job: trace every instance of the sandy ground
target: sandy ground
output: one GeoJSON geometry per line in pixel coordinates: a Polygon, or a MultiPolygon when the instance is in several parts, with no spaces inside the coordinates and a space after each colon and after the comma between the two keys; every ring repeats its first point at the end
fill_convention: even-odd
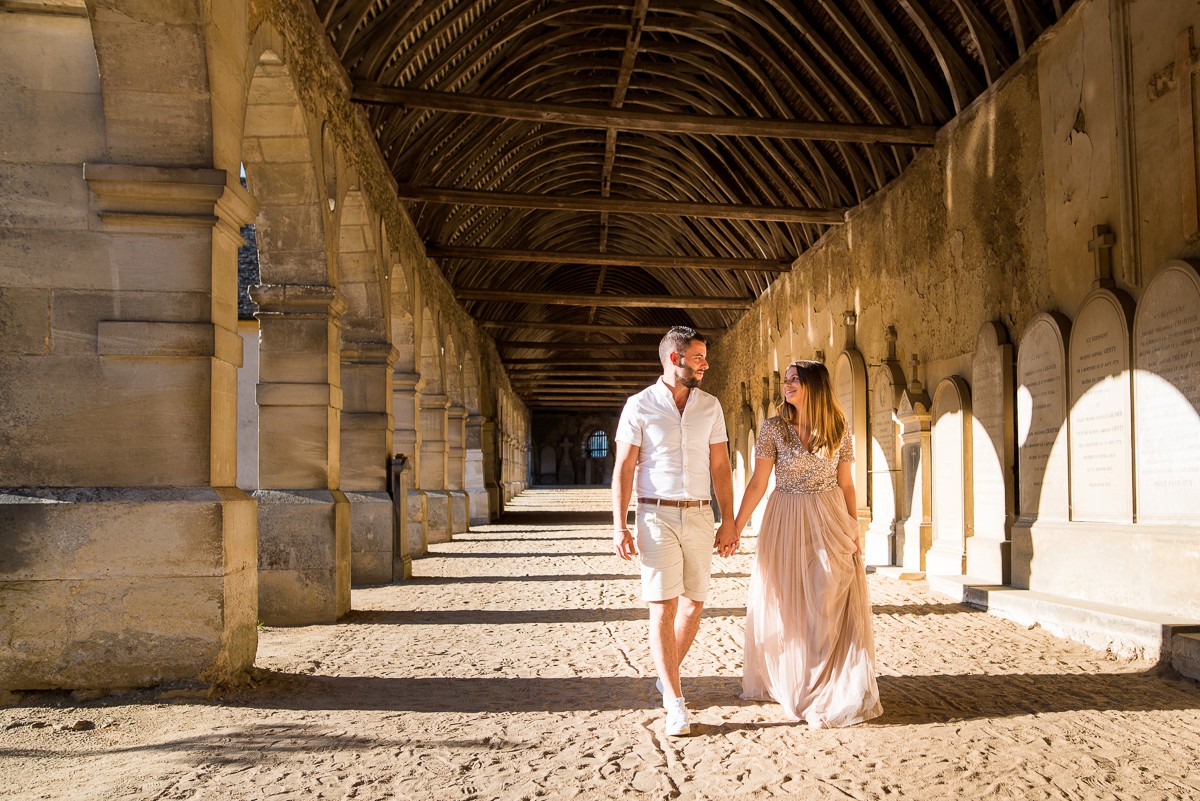
{"type": "Polygon", "coordinates": [[[141,691],[87,701],[64,694],[26,694],[0,713],[0,797],[30,799],[456,799],[615,798],[1010,799],[1200,799],[1200,686],[1155,672],[1150,664],[1121,660],[935,597],[923,584],[870,577],[884,717],[850,729],[815,731],[783,721],[777,706],[739,701],[740,650],[750,553],[715,562],[714,589],[696,645],[686,661],[684,689],[696,723],[691,738],[664,738],[634,566],[610,555],[606,490],[531,490],[512,503],[503,522],[464,534],[413,564],[418,578],[407,584],[354,590],[352,613],[339,625],[263,631],[253,689],[209,699],[179,690],[141,691]]]}

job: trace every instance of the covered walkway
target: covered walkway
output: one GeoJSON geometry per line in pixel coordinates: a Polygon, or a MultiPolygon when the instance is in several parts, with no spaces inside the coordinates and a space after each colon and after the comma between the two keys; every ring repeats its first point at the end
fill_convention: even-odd
{"type": "Polygon", "coordinates": [[[870,577],[885,716],[855,729],[814,732],[782,721],[775,707],[738,700],[743,609],[751,555],[716,561],[714,592],[698,641],[685,666],[684,689],[699,724],[689,739],[667,740],[657,708],[635,568],[610,555],[606,489],[529,490],[511,502],[502,520],[432,547],[411,582],[354,590],[352,613],[336,625],[263,630],[254,688],[209,699],[191,689],[158,689],[89,700],[76,696],[26,694],[20,707],[0,709],[0,796],[22,798],[252,799],[256,798],[401,799],[664,798],[849,798],[1180,799],[1200,797],[1200,689],[1191,681],[1160,675],[1146,662],[1123,661],[930,595],[925,584],[870,577]]]}

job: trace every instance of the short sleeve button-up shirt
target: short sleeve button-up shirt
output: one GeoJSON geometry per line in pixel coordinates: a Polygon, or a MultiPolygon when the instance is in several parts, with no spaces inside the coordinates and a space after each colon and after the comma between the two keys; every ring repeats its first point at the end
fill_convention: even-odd
{"type": "Polygon", "coordinates": [[[669,500],[710,500],[710,445],[729,441],[721,405],[716,397],[697,388],[692,388],[682,414],[678,410],[671,390],[660,378],[656,383],[628,399],[624,407],[615,436],[615,440],[639,447],[635,483],[636,497],[669,500]]]}

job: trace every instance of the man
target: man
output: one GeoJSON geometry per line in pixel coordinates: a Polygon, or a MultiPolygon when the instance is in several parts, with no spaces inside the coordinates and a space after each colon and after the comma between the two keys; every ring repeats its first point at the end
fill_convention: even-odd
{"type": "Polygon", "coordinates": [[[653,385],[627,400],[615,436],[617,444],[612,486],[615,554],[626,561],[640,553],[643,597],[650,607],[650,646],[667,714],[666,735],[681,736],[690,733],[690,721],[680,682],[680,666],[697,633],[702,607],[707,596],[713,548],[723,557],[735,553],[739,539],[733,527],[733,483],[727,448],[728,439],[722,410],[716,398],[698,388],[708,367],[705,338],[693,329],[681,326],[671,328],[659,343],[659,356],[664,375],[653,385]],[[636,540],[626,525],[626,513],[637,476],[636,540]],[[722,521],[715,534],[710,485],[722,512],[722,521]]]}

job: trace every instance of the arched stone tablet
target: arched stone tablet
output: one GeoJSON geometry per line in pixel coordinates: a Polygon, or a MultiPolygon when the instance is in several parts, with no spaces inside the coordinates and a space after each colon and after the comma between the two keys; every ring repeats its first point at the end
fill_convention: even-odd
{"type": "Polygon", "coordinates": [[[1069,518],[1068,432],[1066,358],[1071,326],[1064,316],[1044,312],[1034,318],[1026,328],[1021,338],[1017,355],[1017,402],[1016,406],[1020,516],[1022,520],[1065,520],[1069,518]]]}

